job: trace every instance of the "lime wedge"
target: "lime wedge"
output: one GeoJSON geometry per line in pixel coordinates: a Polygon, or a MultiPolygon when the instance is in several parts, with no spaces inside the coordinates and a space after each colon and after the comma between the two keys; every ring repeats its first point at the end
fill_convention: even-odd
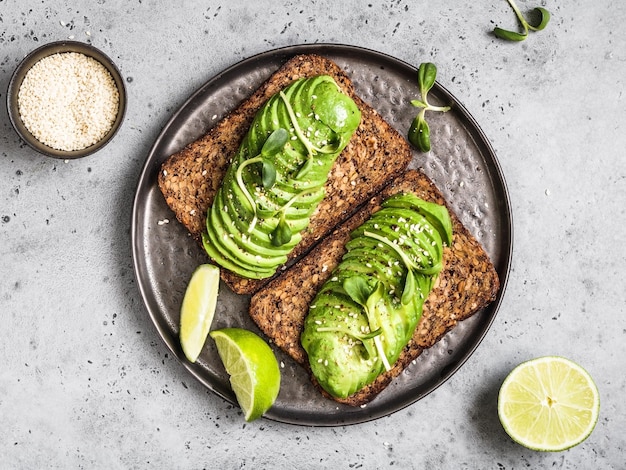
{"type": "Polygon", "coordinates": [[[220,280],[220,272],[218,266],[207,264],[202,264],[193,273],[186,289],[181,308],[180,321],[180,340],[183,351],[188,360],[192,362],[196,361],[206,341],[215,312],[220,280]]]}
{"type": "Polygon", "coordinates": [[[277,360],[272,350],[266,342],[253,332],[239,328],[225,328],[210,332],[211,337],[215,340],[218,352],[227,372],[230,376],[230,382],[239,404],[244,413],[245,421],[252,421],[262,416],[273,404],[277,398],[280,386],[280,372],[277,360]]]}
{"type": "Polygon", "coordinates": [[[598,390],[591,376],[580,366],[564,357],[547,356],[530,360],[519,365],[509,374],[502,384],[498,398],[498,415],[505,430],[514,441],[530,449],[541,451],[561,451],[579,444],[589,436],[594,428],[598,419],[600,403],[598,390]]]}

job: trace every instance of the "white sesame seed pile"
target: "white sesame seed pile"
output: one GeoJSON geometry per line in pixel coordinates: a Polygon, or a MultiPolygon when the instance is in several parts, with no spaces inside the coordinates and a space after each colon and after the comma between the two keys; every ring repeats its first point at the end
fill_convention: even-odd
{"type": "Polygon", "coordinates": [[[36,139],[48,146],[60,150],[68,151],[84,149],[100,141],[110,130],[117,116],[119,104],[119,93],[115,83],[107,69],[99,61],[80,53],[68,52],[54,54],[40,60],[26,73],[18,94],[18,107],[21,118],[25,126],[36,139]]]}

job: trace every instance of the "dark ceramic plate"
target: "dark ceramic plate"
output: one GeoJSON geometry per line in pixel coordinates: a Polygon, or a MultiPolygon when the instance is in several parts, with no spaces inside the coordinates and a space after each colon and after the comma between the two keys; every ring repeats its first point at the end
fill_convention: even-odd
{"type": "MultiPolygon", "coordinates": [[[[135,272],[146,307],[161,337],[187,370],[206,387],[230,402],[237,403],[213,344],[210,338],[196,364],[191,364],[185,360],[178,342],[179,309],[187,283],[194,269],[207,260],[206,255],[175,219],[157,187],[157,176],[161,164],[167,157],[204,133],[252,92],[291,56],[303,53],[317,53],[332,59],[348,73],[361,97],[371,104],[389,123],[405,135],[416,112],[409,100],[419,97],[415,67],[384,54],[356,47],[339,45],[300,45],[266,52],[240,62],[211,79],[192,95],[172,117],[154,143],[139,179],[133,208],[132,237],[135,272]]],[[[305,371],[280,351],[276,352],[282,368],[282,385],[278,400],[265,417],[277,421],[305,425],[328,426],[358,423],[386,416],[419,400],[443,383],[465,362],[482,340],[497,313],[506,284],[511,256],[512,225],[509,201],[504,179],[496,157],[487,139],[467,110],[444,88],[437,83],[429,95],[433,103],[455,104],[449,113],[431,113],[432,152],[425,154],[415,152],[413,166],[420,167],[433,179],[463,222],[482,244],[494,262],[502,283],[502,288],[496,301],[455,328],[433,347],[425,352],[382,393],[365,407],[347,407],[324,398],[313,388],[305,371]]],[[[247,314],[248,297],[235,295],[222,284],[213,328],[239,326],[259,332],[247,314]]]]}

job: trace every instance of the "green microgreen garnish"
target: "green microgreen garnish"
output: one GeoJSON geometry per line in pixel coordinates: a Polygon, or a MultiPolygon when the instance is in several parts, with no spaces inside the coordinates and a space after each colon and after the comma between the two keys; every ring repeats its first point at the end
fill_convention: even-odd
{"type": "Polygon", "coordinates": [[[289,138],[289,134],[285,129],[279,128],[271,133],[263,144],[260,154],[241,163],[237,169],[235,177],[238,185],[251,207],[253,214],[253,218],[247,231],[251,233],[256,225],[258,219],[257,206],[255,200],[249,192],[243,180],[243,169],[252,164],[261,163],[261,184],[265,189],[269,189],[275,184],[276,178],[276,170],[272,158],[283,149],[289,138]]]}
{"type": "Polygon", "coordinates": [[[272,245],[278,247],[290,242],[292,237],[292,231],[285,219],[284,214],[281,215],[279,222],[274,230],[271,235],[271,241],[272,245]]]}
{"type": "Polygon", "coordinates": [[[428,93],[435,83],[437,72],[436,66],[432,63],[421,63],[418,69],[418,85],[420,90],[421,100],[412,100],[411,103],[414,107],[422,108],[411,124],[408,134],[409,141],[422,152],[427,152],[431,149],[430,133],[430,129],[425,117],[426,111],[434,111],[445,112],[449,110],[451,106],[437,106],[431,105],[428,101],[428,93]]]}
{"type": "Polygon", "coordinates": [[[513,0],[507,0],[515,13],[523,29],[523,33],[506,30],[498,27],[494,28],[493,32],[495,36],[501,39],[512,41],[524,41],[528,35],[529,31],[539,31],[544,29],[547,25],[550,19],[550,13],[545,9],[541,7],[537,7],[532,11],[539,15],[539,23],[535,26],[531,25],[525,18],[513,0]]]}
{"type": "Polygon", "coordinates": [[[353,301],[362,306],[367,318],[370,330],[374,330],[370,334],[361,338],[353,335],[363,343],[370,357],[372,356],[372,352],[368,343],[363,340],[372,339],[376,348],[378,354],[386,370],[390,370],[391,366],[384,351],[383,345],[379,336],[382,332],[381,328],[377,326],[377,321],[374,315],[378,303],[383,298],[384,286],[381,282],[377,282],[375,288],[371,289],[365,278],[361,276],[353,276],[345,280],[343,284],[343,289],[353,301]]]}
{"type": "Polygon", "coordinates": [[[283,150],[289,138],[289,134],[288,131],[282,128],[278,128],[270,134],[268,138],[263,145],[261,151],[262,162],[261,175],[261,181],[264,188],[267,189],[271,188],[274,184],[276,180],[276,168],[271,158],[283,150]]]}
{"type": "Polygon", "coordinates": [[[273,217],[280,214],[279,223],[272,233],[271,238],[272,244],[277,247],[281,246],[291,241],[292,233],[291,229],[285,219],[286,210],[293,205],[297,199],[303,196],[311,194],[317,191],[317,189],[308,189],[310,190],[305,190],[295,195],[283,206],[281,208],[274,211],[264,211],[264,217],[273,217]]]}

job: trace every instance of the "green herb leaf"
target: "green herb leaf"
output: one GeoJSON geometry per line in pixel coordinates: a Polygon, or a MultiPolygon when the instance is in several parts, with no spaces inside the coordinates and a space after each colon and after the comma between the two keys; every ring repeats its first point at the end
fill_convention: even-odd
{"type": "Polygon", "coordinates": [[[267,160],[263,160],[262,165],[261,176],[262,184],[265,189],[270,189],[275,183],[277,175],[276,169],[273,162],[267,160]]]}
{"type": "MultiPolygon", "coordinates": [[[[271,157],[281,152],[289,139],[289,132],[281,127],[271,133],[263,145],[261,151],[261,156],[264,157],[271,157]]],[[[262,157],[261,179],[262,184],[265,189],[269,189],[275,184],[277,171],[274,164],[271,160],[262,157]]]]}
{"type": "Polygon", "coordinates": [[[423,113],[420,113],[413,121],[409,130],[408,137],[410,142],[422,152],[427,152],[431,150],[430,135],[430,128],[424,118],[423,113]]]}
{"type": "Polygon", "coordinates": [[[412,105],[422,109],[413,121],[409,129],[408,136],[408,141],[421,151],[426,152],[430,151],[431,146],[430,137],[430,129],[425,117],[426,111],[447,112],[451,106],[436,106],[430,105],[427,95],[434,85],[436,81],[437,69],[434,63],[421,63],[418,69],[418,84],[420,91],[421,99],[415,99],[411,101],[412,105]]]}
{"type": "Polygon", "coordinates": [[[536,26],[532,25],[526,20],[516,4],[514,0],[507,0],[514,12],[519,22],[523,29],[523,33],[520,33],[503,29],[498,27],[494,28],[493,32],[496,37],[506,40],[513,41],[522,41],[527,38],[529,30],[536,31],[544,30],[550,20],[550,13],[545,9],[541,7],[534,8],[533,13],[539,14],[539,21],[536,26]]]}
{"type": "Polygon", "coordinates": [[[271,133],[263,145],[261,151],[261,155],[266,156],[273,156],[282,151],[285,145],[289,139],[289,134],[287,130],[282,128],[279,128],[271,133]]]}
{"type": "Polygon", "coordinates": [[[369,286],[366,280],[363,276],[354,276],[346,279],[343,284],[343,288],[346,293],[350,298],[361,306],[365,307],[372,290],[369,286]]]}
{"type": "Polygon", "coordinates": [[[529,28],[538,31],[542,30],[546,27],[550,20],[551,16],[549,12],[545,9],[541,7],[536,7],[533,11],[538,13],[540,16],[540,22],[535,26],[529,25],[529,28]]]}
{"type": "Polygon", "coordinates": [[[290,242],[292,237],[292,232],[283,215],[281,217],[277,226],[272,233],[271,239],[272,245],[278,247],[286,244],[290,242]]]}
{"type": "Polygon", "coordinates": [[[501,39],[512,41],[522,41],[526,39],[527,35],[528,34],[524,34],[506,30],[502,29],[503,28],[496,27],[493,31],[495,36],[501,39]]]}
{"type": "Polygon", "coordinates": [[[421,63],[418,69],[418,84],[420,88],[420,92],[424,101],[427,102],[426,97],[427,94],[433,86],[436,80],[437,70],[436,66],[432,63],[421,63]]]}

